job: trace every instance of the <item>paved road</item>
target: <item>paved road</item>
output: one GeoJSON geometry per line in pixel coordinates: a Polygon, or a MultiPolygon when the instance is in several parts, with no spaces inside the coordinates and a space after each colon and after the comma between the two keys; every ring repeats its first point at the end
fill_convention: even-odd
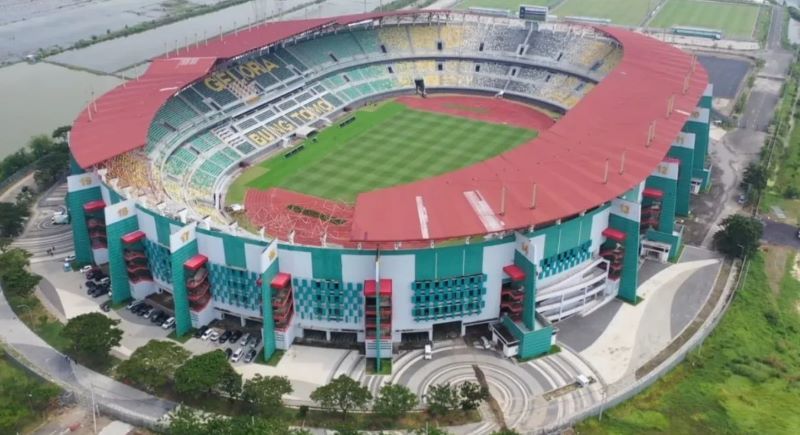
{"type": "Polygon", "coordinates": [[[768,220],[764,220],[764,232],[762,238],[763,241],[771,244],[786,246],[800,250],[800,238],[797,237],[798,231],[798,226],[768,220]]]}
{"type": "Polygon", "coordinates": [[[31,217],[28,222],[23,236],[14,241],[13,245],[27,250],[33,254],[32,262],[48,261],[61,258],[73,252],[72,232],[70,225],[56,225],[51,223],[51,218],[54,212],[63,209],[67,188],[66,183],[57,186],[47,192],[41,197],[33,211],[31,217]],[[47,254],[47,249],[55,248],[53,257],[47,254]]]}
{"type": "Polygon", "coordinates": [[[20,354],[32,364],[36,369],[64,388],[77,394],[86,403],[94,390],[95,399],[102,410],[112,408],[131,416],[134,420],[155,422],[176,406],[174,403],[160,399],[125,385],[105,376],[92,371],[78,364],[69,362],[64,356],[46,343],[17,318],[9,306],[4,294],[0,291],[0,339],[8,347],[20,354]]]}

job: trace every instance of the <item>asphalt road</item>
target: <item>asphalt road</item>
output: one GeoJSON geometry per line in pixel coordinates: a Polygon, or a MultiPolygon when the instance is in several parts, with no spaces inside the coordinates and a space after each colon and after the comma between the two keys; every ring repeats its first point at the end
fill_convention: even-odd
{"type": "Polygon", "coordinates": [[[762,241],[771,244],[791,247],[800,251],[800,238],[797,237],[798,231],[798,226],[768,220],[764,220],[764,232],[762,237],[762,241]]]}

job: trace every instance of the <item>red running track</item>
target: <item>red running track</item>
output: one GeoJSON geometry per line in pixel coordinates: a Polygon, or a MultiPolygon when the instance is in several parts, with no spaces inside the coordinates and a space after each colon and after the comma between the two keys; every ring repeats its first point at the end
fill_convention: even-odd
{"type": "Polygon", "coordinates": [[[543,112],[525,104],[499,98],[455,95],[435,95],[424,98],[417,96],[405,96],[397,98],[397,101],[413,109],[456,116],[476,120],[542,131],[551,127],[556,122],[543,112]]]}

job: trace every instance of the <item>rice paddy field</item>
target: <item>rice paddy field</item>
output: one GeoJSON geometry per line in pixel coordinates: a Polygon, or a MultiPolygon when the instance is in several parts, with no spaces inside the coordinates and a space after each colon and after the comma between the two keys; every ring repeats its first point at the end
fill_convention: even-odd
{"type": "Polygon", "coordinates": [[[759,14],[760,5],[701,0],[668,0],[647,27],[669,28],[673,26],[685,26],[700,27],[723,30],[723,37],[751,38],[753,34],[759,14]]]}
{"type": "Polygon", "coordinates": [[[376,106],[370,106],[352,114],[353,120],[346,125],[340,126],[346,119],[342,119],[320,132],[317,136],[248,169],[235,181],[229,190],[228,202],[240,202],[247,188],[263,189],[275,187],[352,204],[359,193],[389,186],[411,182],[452,171],[492,157],[536,137],[538,131],[413,109],[394,101],[388,101],[376,106]]]}

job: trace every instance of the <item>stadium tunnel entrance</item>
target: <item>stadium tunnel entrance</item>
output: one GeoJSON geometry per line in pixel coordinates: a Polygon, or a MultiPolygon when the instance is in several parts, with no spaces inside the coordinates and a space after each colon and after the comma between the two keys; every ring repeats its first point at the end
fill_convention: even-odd
{"type": "Polygon", "coordinates": [[[458,338],[462,335],[462,321],[453,321],[451,322],[441,323],[433,325],[433,341],[450,340],[458,338]]]}

